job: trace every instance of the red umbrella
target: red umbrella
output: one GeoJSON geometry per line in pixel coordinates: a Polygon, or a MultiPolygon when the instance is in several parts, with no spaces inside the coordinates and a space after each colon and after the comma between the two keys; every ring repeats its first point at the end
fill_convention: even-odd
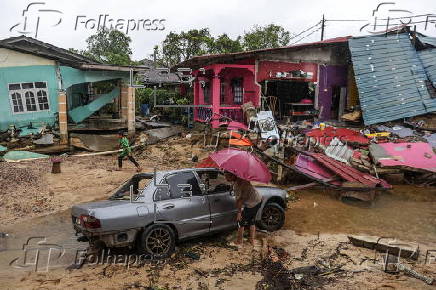
{"type": "Polygon", "coordinates": [[[219,168],[226,170],[245,180],[251,181],[255,181],[263,183],[268,183],[271,179],[271,175],[266,165],[257,157],[249,152],[242,150],[234,148],[229,148],[213,153],[208,157],[214,161],[219,168]]]}

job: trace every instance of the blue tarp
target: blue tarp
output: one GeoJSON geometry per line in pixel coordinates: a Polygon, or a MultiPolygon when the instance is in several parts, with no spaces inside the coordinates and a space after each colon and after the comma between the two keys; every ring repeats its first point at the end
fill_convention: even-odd
{"type": "Polygon", "coordinates": [[[68,113],[72,120],[76,123],[82,122],[84,120],[89,117],[94,113],[99,110],[105,105],[111,102],[117,97],[120,95],[120,89],[118,88],[113,89],[111,92],[100,96],[96,99],[90,103],[84,106],[77,107],[69,111],[68,113]]]}
{"type": "Polygon", "coordinates": [[[14,161],[26,159],[43,158],[49,158],[49,156],[47,155],[37,153],[26,151],[9,151],[2,157],[7,161],[9,160],[14,161]]]}
{"type": "Polygon", "coordinates": [[[8,150],[7,147],[0,145],[0,152],[3,152],[8,150]]]}
{"type": "Polygon", "coordinates": [[[24,127],[19,129],[21,129],[21,133],[20,131],[19,136],[20,137],[28,136],[34,134],[32,135],[36,135],[40,133],[41,133],[42,127],[30,128],[24,127]]]}
{"type": "Polygon", "coordinates": [[[370,36],[350,39],[349,43],[363,117],[364,123],[368,125],[420,115],[436,111],[436,98],[431,98],[426,85],[428,78],[422,62],[413,46],[407,33],[386,36],[384,35],[370,36]]]}

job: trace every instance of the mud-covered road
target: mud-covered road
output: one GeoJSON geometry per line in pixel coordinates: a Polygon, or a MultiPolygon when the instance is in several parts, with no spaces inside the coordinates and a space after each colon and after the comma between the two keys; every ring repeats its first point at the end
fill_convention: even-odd
{"type": "MultiPolygon", "coordinates": [[[[84,289],[253,289],[271,284],[270,266],[265,267],[265,259],[269,255],[258,248],[255,252],[249,247],[239,250],[229,246],[227,241],[232,239],[232,232],[185,242],[178,245],[176,253],[166,261],[128,265],[111,263],[86,264],[79,269],[66,269],[77,257],[77,253],[86,249],[86,243],[77,242],[72,229],[69,208],[76,203],[107,198],[111,191],[134,172],[133,165],[126,163],[126,171],[114,171],[116,158],[112,156],[69,157],[62,164],[62,174],[50,175],[50,166],[46,160],[14,164],[0,164],[3,188],[1,192],[0,231],[10,236],[0,239],[0,289],[57,289],[61,288],[84,289]],[[49,270],[44,262],[48,258],[56,261],[49,270]],[[45,252],[47,243],[51,249],[59,245],[59,251],[45,252]],[[39,261],[34,260],[36,248],[39,248],[39,261]],[[7,179],[6,172],[15,178],[7,179]],[[32,176],[23,180],[22,175],[32,176]]],[[[436,277],[436,261],[429,265],[424,265],[423,261],[426,249],[436,249],[436,192],[434,188],[423,188],[416,186],[395,186],[393,190],[380,196],[372,206],[359,203],[344,203],[337,200],[334,193],[319,189],[308,190],[297,192],[286,213],[286,223],[283,230],[270,234],[259,233],[259,239],[280,254],[279,264],[286,269],[314,265],[322,266],[324,274],[315,279],[308,276],[291,281],[291,285],[308,288],[353,289],[423,289],[431,287],[421,281],[401,274],[393,275],[382,272],[379,264],[369,261],[375,254],[370,250],[358,248],[348,243],[347,234],[362,234],[395,237],[407,242],[420,244],[421,259],[410,265],[415,269],[430,276],[436,277]]],[[[164,144],[150,146],[137,157],[146,170],[189,167],[193,167],[190,141],[173,139],[164,144]]],[[[135,254],[128,251],[120,254],[135,254]]]]}

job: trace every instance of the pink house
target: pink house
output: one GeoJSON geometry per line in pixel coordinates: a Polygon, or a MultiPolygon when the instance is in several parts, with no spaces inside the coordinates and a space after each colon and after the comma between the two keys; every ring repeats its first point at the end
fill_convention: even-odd
{"type": "Polygon", "coordinates": [[[195,80],[193,84],[194,106],[194,120],[202,122],[213,120],[212,125],[217,128],[219,121],[228,119],[243,122],[244,118],[241,105],[250,102],[256,107],[260,107],[269,96],[274,96],[277,103],[275,113],[277,120],[289,116],[298,120],[311,117],[308,112],[322,109],[319,115],[322,119],[338,118],[338,103],[343,102],[342,111],[346,103],[346,90],[349,73],[348,53],[348,37],[293,46],[236,53],[213,55],[198,56],[181,63],[177,67],[192,67],[195,80]]]}
{"type": "Polygon", "coordinates": [[[245,103],[251,102],[258,108],[260,100],[260,86],[255,79],[255,66],[252,64],[212,64],[194,72],[194,74],[197,78],[194,84],[194,105],[202,105],[194,110],[194,117],[196,121],[205,121],[213,117],[215,128],[219,117],[226,117],[239,122],[243,122],[243,114],[240,106],[245,103]]]}

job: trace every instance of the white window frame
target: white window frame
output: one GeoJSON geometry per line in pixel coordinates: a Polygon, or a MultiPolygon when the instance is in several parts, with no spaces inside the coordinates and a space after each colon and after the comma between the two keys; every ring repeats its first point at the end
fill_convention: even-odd
{"type": "Polygon", "coordinates": [[[8,87],[7,87],[9,94],[9,98],[11,109],[12,114],[27,114],[32,113],[45,112],[50,111],[50,107],[51,107],[47,81],[36,81],[32,82],[19,82],[7,83],[8,87]],[[28,111],[27,109],[25,93],[31,91],[34,95],[36,107],[36,111],[28,111]],[[20,95],[21,101],[23,105],[23,111],[19,112],[15,112],[12,98],[12,94],[17,91],[20,95]],[[44,90],[46,93],[47,102],[48,106],[48,109],[40,110],[40,104],[39,102],[37,92],[40,90],[44,90]],[[25,83],[31,83],[33,84],[33,88],[29,89],[22,89],[22,85],[25,83]],[[17,85],[15,84],[20,84],[20,89],[16,90],[9,90],[9,86],[12,85],[17,85]],[[45,88],[36,88],[36,83],[45,83],[45,88]]]}

